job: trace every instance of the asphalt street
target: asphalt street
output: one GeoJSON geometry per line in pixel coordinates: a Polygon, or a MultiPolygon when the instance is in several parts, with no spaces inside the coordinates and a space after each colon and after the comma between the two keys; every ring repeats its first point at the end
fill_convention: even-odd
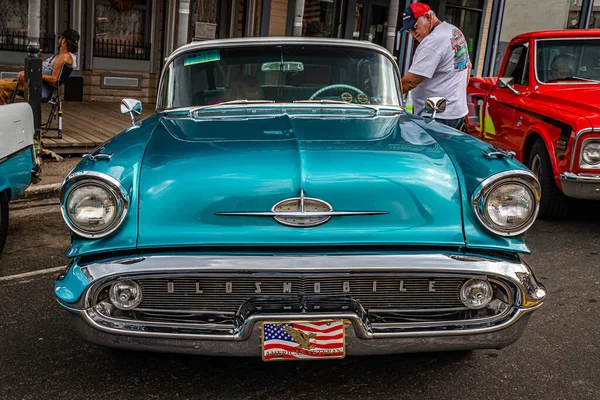
{"type": "Polygon", "coordinates": [[[7,246],[0,262],[0,399],[164,399],[311,399],[315,398],[478,399],[533,398],[538,399],[599,399],[600,394],[600,208],[597,204],[579,206],[577,214],[561,221],[538,221],[526,236],[534,254],[525,257],[549,292],[548,300],[542,309],[535,313],[524,336],[515,344],[502,350],[480,350],[472,352],[415,354],[379,357],[349,357],[340,361],[265,363],[259,359],[225,358],[115,351],[83,343],[70,326],[68,316],[54,301],[52,287],[57,271],[18,278],[13,275],[63,266],[68,262],[64,255],[69,243],[68,231],[56,205],[16,210],[12,212],[7,246]]]}

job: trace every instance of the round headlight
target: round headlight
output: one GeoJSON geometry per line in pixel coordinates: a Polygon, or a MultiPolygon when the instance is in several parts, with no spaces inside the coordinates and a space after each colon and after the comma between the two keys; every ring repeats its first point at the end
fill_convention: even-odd
{"type": "Polygon", "coordinates": [[[520,183],[507,183],[498,186],[491,190],[486,201],[485,208],[487,214],[492,223],[502,229],[515,230],[530,220],[535,209],[535,200],[532,191],[527,187],[520,183]]]}
{"type": "Polygon", "coordinates": [[[116,197],[110,191],[103,187],[91,183],[78,186],[72,190],[68,196],[66,202],[66,209],[70,220],[75,226],[84,231],[91,233],[101,232],[114,223],[118,214],[118,206],[116,197]]]}
{"type": "Polygon", "coordinates": [[[589,165],[596,165],[600,164],[600,142],[596,141],[586,143],[582,149],[582,158],[585,163],[589,165]]]}
{"type": "Polygon", "coordinates": [[[513,236],[521,234],[531,227],[539,211],[540,187],[539,183],[531,171],[508,171],[497,174],[485,180],[475,191],[473,197],[473,206],[479,220],[487,229],[496,234],[504,236],[513,236]]]}
{"type": "Polygon", "coordinates": [[[470,279],[461,287],[460,296],[461,300],[465,306],[471,309],[481,309],[488,305],[492,299],[493,295],[493,289],[491,285],[488,281],[480,279],[470,279]]]}
{"type": "Polygon", "coordinates": [[[86,173],[84,174],[75,174],[67,178],[62,190],[62,211],[65,221],[76,234],[86,238],[99,238],[109,234],[119,227],[126,214],[128,206],[126,193],[117,180],[106,175],[95,173],[86,173]]]}
{"type": "Polygon", "coordinates": [[[129,280],[123,280],[125,281],[120,281],[114,284],[110,287],[109,296],[110,300],[114,306],[122,310],[128,310],[136,307],[142,302],[142,290],[136,282],[129,280]]]}

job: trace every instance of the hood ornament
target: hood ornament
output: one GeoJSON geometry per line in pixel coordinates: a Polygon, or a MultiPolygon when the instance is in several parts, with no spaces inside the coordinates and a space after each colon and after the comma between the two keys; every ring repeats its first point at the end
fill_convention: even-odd
{"type": "Polygon", "coordinates": [[[312,227],[324,224],[329,221],[331,217],[340,216],[353,216],[376,215],[386,214],[389,212],[381,211],[334,211],[332,206],[328,203],[320,199],[305,197],[303,188],[300,190],[300,197],[289,198],[280,201],[273,206],[270,212],[216,212],[215,215],[230,216],[248,216],[271,217],[277,222],[283,225],[294,227],[312,227]]]}

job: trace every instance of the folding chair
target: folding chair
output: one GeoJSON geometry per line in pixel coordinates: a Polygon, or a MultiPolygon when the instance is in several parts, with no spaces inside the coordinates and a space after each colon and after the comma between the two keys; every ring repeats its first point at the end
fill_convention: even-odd
{"type": "MultiPolygon", "coordinates": [[[[42,95],[42,103],[49,103],[51,106],[50,112],[46,121],[41,127],[42,133],[46,133],[49,131],[57,131],[57,138],[62,138],[63,116],[63,112],[61,92],[61,88],[71,74],[73,70],[69,65],[63,63],[56,86],[43,82],[42,95]],[[57,128],[52,128],[52,122],[55,118],[57,121],[57,128]]],[[[16,96],[24,97],[23,91],[19,90],[14,90],[8,103],[14,103],[16,96]]]]}

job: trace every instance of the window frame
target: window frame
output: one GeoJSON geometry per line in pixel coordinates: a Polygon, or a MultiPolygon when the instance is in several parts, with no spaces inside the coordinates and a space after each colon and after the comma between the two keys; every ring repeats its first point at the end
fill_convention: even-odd
{"type": "MultiPolygon", "coordinates": [[[[521,74],[520,81],[515,80],[514,84],[522,86],[529,86],[530,78],[529,68],[530,68],[529,58],[530,54],[530,46],[528,41],[516,43],[509,47],[506,60],[501,74],[499,75],[502,77],[510,77],[514,79],[515,78],[511,73],[511,76],[506,75],[512,53],[519,48],[525,48],[525,59],[523,67],[521,74]]],[[[523,54],[520,55],[519,62],[523,56],[523,54]]]]}

